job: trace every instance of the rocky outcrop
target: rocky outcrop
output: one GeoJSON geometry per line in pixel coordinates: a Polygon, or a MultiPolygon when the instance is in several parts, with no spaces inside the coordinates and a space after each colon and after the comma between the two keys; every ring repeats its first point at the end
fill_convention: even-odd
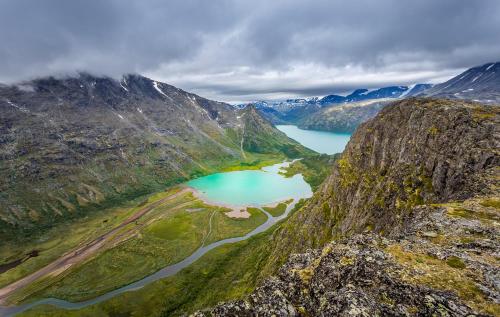
{"type": "Polygon", "coordinates": [[[301,211],[295,213],[281,230],[277,241],[287,241],[277,247],[287,249],[277,254],[287,254],[294,250],[304,250],[308,247],[319,247],[333,238],[367,230],[396,235],[407,218],[412,216],[413,207],[424,204],[437,203],[490,194],[499,181],[492,176],[500,162],[498,151],[500,147],[500,108],[472,103],[427,99],[408,99],[387,106],[373,119],[362,125],[353,135],[342,156],[336,163],[330,176],[301,211]],[[312,236],[308,232],[316,232],[312,236]]]}
{"type": "Polygon", "coordinates": [[[336,162],[329,177],[311,199],[274,233],[274,250],[269,263],[281,263],[289,254],[293,254],[275,276],[267,280],[246,299],[220,305],[202,314],[216,316],[443,316],[500,315],[500,293],[498,264],[500,205],[500,109],[479,104],[428,99],[409,99],[387,106],[372,120],[362,125],[353,136],[341,158],[336,162]]]}
{"type": "MultiPolygon", "coordinates": [[[[456,213],[461,208],[454,206],[427,207],[419,213],[420,217],[402,231],[402,239],[390,239],[370,233],[359,234],[329,244],[321,250],[311,250],[305,253],[292,255],[276,276],[266,280],[246,299],[219,305],[209,311],[196,313],[197,316],[478,316],[496,316],[500,311],[500,289],[498,284],[499,272],[494,256],[500,247],[499,230],[495,222],[499,221],[498,209],[483,206],[475,209],[468,209],[470,214],[465,217],[456,213]]],[[[469,208],[477,202],[467,201],[469,208]]]]}

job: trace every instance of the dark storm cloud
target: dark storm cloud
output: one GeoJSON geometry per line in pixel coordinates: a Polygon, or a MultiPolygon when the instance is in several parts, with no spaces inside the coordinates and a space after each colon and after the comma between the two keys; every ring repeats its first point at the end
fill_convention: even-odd
{"type": "Polygon", "coordinates": [[[88,1],[46,0],[5,0],[0,2],[0,81],[9,82],[51,74],[61,74],[81,70],[114,76],[130,72],[143,73],[210,97],[226,100],[243,100],[291,95],[313,95],[345,91],[355,88],[440,80],[455,74],[464,68],[500,59],[500,0],[421,0],[415,1],[393,0],[306,1],[278,0],[226,1],[184,0],[180,1],[138,0],[96,0],[88,1]]]}

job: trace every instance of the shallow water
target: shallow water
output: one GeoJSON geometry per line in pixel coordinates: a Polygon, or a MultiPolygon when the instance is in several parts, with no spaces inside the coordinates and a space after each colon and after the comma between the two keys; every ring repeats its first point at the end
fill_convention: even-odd
{"type": "Polygon", "coordinates": [[[211,174],[188,182],[187,185],[193,187],[206,201],[218,204],[237,206],[261,206],[292,198],[299,198],[310,197],[312,194],[310,186],[304,180],[300,174],[287,178],[278,173],[280,168],[289,163],[281,163],[258,170],[250,170],[211,174]]]}
{"type": "Polygon", "coordinates": [[[322,131],[300,129],[294,125],[276,125],[276,128],[285,133],[289,137],[295,140],[305,146],[319,153],[333,154],[342,152],[347,144],[351,136],[350,134],[337,133],[322,131]]]}

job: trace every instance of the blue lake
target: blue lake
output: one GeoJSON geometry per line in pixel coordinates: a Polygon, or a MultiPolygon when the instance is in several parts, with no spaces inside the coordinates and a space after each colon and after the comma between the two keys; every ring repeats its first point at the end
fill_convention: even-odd
{"type": "MultiPolygon", "coordinates": [[[[0,316],[10,316],[20,313],[38,305],[52,305],[67,309],[79,309],[105,301],[123,293],[139,289],[152,282],[173,275],[194,262],[211,250],[222,245],[242,241],[267,230],[281,220],[286,218],[300,198],[307,198],[312,196],[311,188],[304,180],[301,174],[290,178],[286,178],[279,174],[280,169],[290,163],[286,162],[266,167],[260,170],[250,170],[213,174],[189,181],[187,185],[192,187],[198,191],[200,195],[208,201],[218,204],[237,206],[262,206],[292,198],[295,199],[281,216],[274,217],[262,209],[268,218],[266,222],[244,236],[225,239],[201,247],[188,257],[178,263],[165,267],[157,272],[125,286],[103,294],[95,298],[80,302],[74,303],[54,298],[47,298],[17,306],[0,306],[0,316]]],[[[342,152],[351,135],[316,131],[300,130],[296,126],[282,125],[276,127],[300,143],[320,153],[332,154],[342,152]]]]}
{"type": "Polygon", "coordinates": [[[187,185],[192,187],[198,191],[200,195],[208,201],[213,203],[237,206],[261,206],[292,198],[304,198],[312,196],[311,187],[306,183],[301,175],[297,175],[287,178],[279,174],[280,168],[290,163],[281,163],[269,167],[265,167],[261,170],[248,170],[213,174],[189,181],[187,185]]]}
{"type": "Polygon", "coordinates": [[[295,140],[305,146],[319,153],[333,154],[342,152],[347,144],[351,136],[350,134],[337,133],[321,131],[300,129],[296,126],[292,125],[276,125],[276,128],[285,133],[289,137],[295,140]]]}

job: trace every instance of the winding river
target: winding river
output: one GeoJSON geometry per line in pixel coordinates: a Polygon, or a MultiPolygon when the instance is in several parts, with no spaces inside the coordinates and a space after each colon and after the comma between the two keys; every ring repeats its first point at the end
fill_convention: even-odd
{"type": "Polygon", "coordinates": [[[264,223],[245,235],[221,240],[199,248],[187,258],[175,264],[165,267],[157,272],[142,279],[89,300],[78,302],[72,302],[54,298],[46,298],[17,306],[0,307],[0,316],[12,316],[39,305],[52,305],[65,309],[74,310],[100,303],[123,293],[140,289],[151,282],[174,275],[194,262],[211,250],[221,245],[243,241],[257,234],[265,231],[278,222],[286,218],[299,199],[310,197],[312,192],[308,184],[303,180],[302,175],[296,175],[291,178],[286,178],[278,174],[280,168],[290,164],[285,162],[254,171],[245,171],[221,173],[215,178],[215,183],[225,188],[238,178],[244,185],[237,186],[232,189],[232,195],[228,195],[221,191],[216,190],[211,192],[209,187],[203,187],[209,183],[213,183],[214,179],[211,175],[200,178],[198,182],[188,183],[198,190],[204,188],[203,195],[208,194],[210,200],[219,202],[223,204],[233,204],[238,201],[242,205],[263,206],[280,200],[284,198],[294,198],[282,215],[274,217],[261,208],[268,218],[264,223]],[[259,194],[250,201],[241,201],[231,200],[234,194],[240,195],[251,187],[260,188],[260,192],[272,192],[261,186],[264,180],[272,180],[274,185],[282,185],[287,190],[278,190],[273,194],[259,194]]]}
{"type": "MultiPolygon", "coordinates": [[[[157,272],[142,279],[89,300],[78,302],[71,302],[55,298],[46,298],[17,306],[0,307],[0,316],[13,316],[39,305],[52,305],[65,309],[74,310],[100,303],[123,293],[137,290],[157,280],[174,275],[194,262],[211,250],[221,245],[243,241],[257,234],[265,231],[288,216],[300,198],[309,198],[312,194],[311,189],[300,174],[290,178],[286,178],[279,174],[279,169],[290,163],[286,162],[266,167],[261,170],[242,171],[214,174],[190,181],[187,185],[193,187],[205,201],[216,204],[234,206],[252,206],[259,207],[287,199],[294,198],[282,215],[274,217],[267,212],[260,208],[268,217],[265,223],[243,236],[225,239],[207,245],[203,245],[188,257],[178,263],[165,267],[157,272]]],[[[350,135],[346,135],[319,131],[302,130],[294,126],[278,126],[276,127],[300,143],[320,153],[332,154],[342,152],[349,139],[350,135]]]]}

